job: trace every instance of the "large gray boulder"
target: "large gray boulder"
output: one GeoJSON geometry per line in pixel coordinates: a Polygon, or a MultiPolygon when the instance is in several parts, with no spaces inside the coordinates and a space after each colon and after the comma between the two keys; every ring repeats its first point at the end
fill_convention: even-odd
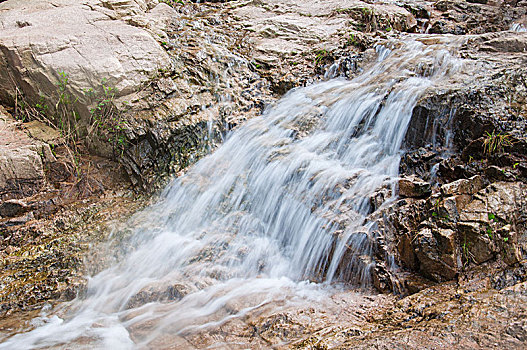
{"type": "Polygon", "coordinates": [[[67,73],[68,117],[72,125],[72,110],[76,112],[73,128],[77,130],[91,153],[105,157],[118,158],[134,184],[145,188],[156,180],[159,174],[178,172],[207,152],[215,141],[221,140],[221,132],[247,118],[260,114],[266,103],[265,86],[248,62],[233,50],[241,45],[244,33],[223,20],[223,15],[216,11],[200,12],[202,7],[189,2],[169,4],[155,0],[84,0],[32,1],[10,0],[0,4],[0,104],[15,105],[22,93],[29,106],[36,107],[42,99],[51,117],[61,115],[55,110],[61,92],[58,86],[67,73]],[[116,96],[112,100],[112,119],[101,127],[90,109],[103,99],[103,80],[106,87],[115,88],[116,96]]]}
{"type": "MultiPolygon", "coordinates": [[[[103,79],[107,85],[116,88],[120,97],[135,92],[160,69],[165,69],[170,63],[168,55],[154,37],[159,28],[157,18],[148,12],[158,1],[109,0],[105,1],[93,0],[76,1],[72,0],[60,0],[51,2],[42,0],[27,1],[21,0],[10,0],[0,4],[0,102],[12,105],[17,97],[16,85],[29,100],[36,101],[42,96],[47,98],[55,93],[61,72],[68,74],[68,88],[74,96],[82,99],[84,90],[100,88],[103,79]]],[[[159,5],[168,12],[172,9],[165,4],[159,5]]],[[[151,11],[154,15],[160,11],[151,11]]],[[[86,114],[88,107],[84,105],[86,114]]],[[[78,107],[84,106],[80,102],[78,107]]]]}

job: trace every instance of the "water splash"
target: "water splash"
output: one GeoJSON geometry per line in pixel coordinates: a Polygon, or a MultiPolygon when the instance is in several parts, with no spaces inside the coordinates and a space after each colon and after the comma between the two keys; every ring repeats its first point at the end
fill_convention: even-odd
{"type": "Polygon", "coordinates": [[[510,31],[519,32],[527,32],[527,29],[523,24],[519,23],[513,23],[510,28],[510,31]]]}
{"type": "Polygon", "coordinates": [[[9,338],[0,348],[34,348],[75,344],[75,348],[123,348],[146,347],[167,334],[182,334],[222,323],[271,302],[315,299],[320,297],[320,282],[330,283],[340,281],[366,286],[371,283],[371,270],[374,266],[372,238],[366,217],[372,210],[368,197],[379,188],[392,185],[398,173],[402,142],[416,102],[426,89],[457,70],[461,63],[439,44],[428,46],[416,41],[407,41],[390,50],[382,46],[377,47],[379,60],[366,72],[352,81],[336,79],[291,91],[261,117],[252,120],[231,134],[224,144],[211,155],[201,160],[186,174],[167,187],[158,203],[138,214],[131,222],[135,229],[130,250],[122,262],[90,278],[86,295],[68,305],[69,311],[63,318],[52,316],[41,318],[41,325],[33,331],[9,338]]]}

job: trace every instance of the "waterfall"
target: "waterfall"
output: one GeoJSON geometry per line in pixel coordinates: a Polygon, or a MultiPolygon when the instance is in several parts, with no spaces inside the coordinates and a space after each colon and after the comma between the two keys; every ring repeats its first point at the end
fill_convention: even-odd
{"type": "Polygon", "coordinates": [[[159,337],[212,327],[271,302],[320,297],[336,281],[358,286],[369,286],[374,265],[372,236],[367,218],[372,211],[370,195],[383,187],[392,189],[398,175],[401,147],[415,104],[425,90],[458,70],[460,63],[440,44],[426,44],[409,39],[377,48],[378,60],[353,81],[339,78],[292,90],[264,113],[231,133],[221,147],[195,165],[183,176],[174,180],[165,190],[157,203],[137,214],[129,223],[133,232],[129,250],[119,263],[89,278],[87,293],[70,303],[60,317],[52,312],[35,320],[36,328],[29,332],[15,335],[0,345],[2,349],[47,347],[74,344],[73,348],[141,348],[153,345],[159,337]]]}
{"type": "Polygon", "coordinates": [[[511,31],[518,32],[527,32],[527,29],[523,24],[519,23],[512,23],[509,30],[511,31]]]}

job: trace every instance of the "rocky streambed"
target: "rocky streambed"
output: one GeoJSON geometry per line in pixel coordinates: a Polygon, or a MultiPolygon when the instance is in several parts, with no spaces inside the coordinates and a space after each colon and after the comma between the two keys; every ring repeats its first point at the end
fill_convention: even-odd
{"type": "MultiPolygon", "coordinates": [[[[219,145],[228,131],[256,117],[289,89],[336,77],[354,78],[373,64],[378,57],[377,44],[395,50],[398,40],[410,37],[426,45],[460,46],[454,54],[463,60],[464,69],[425,91],[413,110],[405,140],[397,189],[388,186],[370,195],[369,237],[375,266],[371,272],[371,285],[360,291],[348,283],[316,302],[289,304],[272,303],[204,331],[161,337],[154,348],[204,348],[212,346],[239,348],[524,348],[527,338],[525,301],[527,241],[525,209],[527,186],[526,138],[527,96],[527,3],[523,1],[306,1],[235,1],[198,4],[185,1],[9,1],[0,3],[0,193],[1,267],[0,296],[3,338],[35,326],[30,320],[47,304],[70,300],[83,291],[86,277],[111,264],[128,234],[118,228],[132,213],[147,204],[149,196],[172,175],[185,172],[187,167],[219,145]],[[102,243],[114,239],[110,250],[100,249],[102,243]],[[384,202],[396,193],[397,199],[384,202]]],[[[153,300],[174,301],[182,297],[171,288],[144,293],[138,305],[153,300]]],[[[310,133],[310,120],[298,127],[298,138],[310,133]]],[[[418,75],[432,75],[432,63],[419,66],[418,75]]],[[[139,325],[135,331],[138,338],[149,325],[139,325]]],[[[244,309],[241,301],[230,309],[244,309]]]]}

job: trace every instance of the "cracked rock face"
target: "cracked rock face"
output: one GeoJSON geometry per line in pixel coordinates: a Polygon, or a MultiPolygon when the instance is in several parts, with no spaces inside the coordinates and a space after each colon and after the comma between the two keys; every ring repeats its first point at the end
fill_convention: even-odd
{"type": "MultiPolygon", "coordinates": [[[[346,324],[340,316],[326,321],[317,310],[281,315],[253,316],[246,325],[228,324],[226,329],[243,330],[253,345],[261,339],[263,348],[300,338],[298,347],[369,348],[375,339],[386,348],[397,346],[424,347],[423,339],[433,338],[434,347],[445,347],[445,341],[467,348],[478,346],[491,347],[494,342],[520,348],[526,342],[525,303],[527,240],[525,222],[527,166],[525,132],[526,105],[525,33],[501,32],[514,23],[526,23],[526,1],[399,1],[395,3],[351,0],[341,1],[234,1],[219,5],[198,5],[187,2],[174,8],[155,0],[68,0],[0,1],[0,102],[12,104],[16,96],[14,86],[33,99],[54,94],[61,71],[69,73],[71,93],[82,98],[84,89],[98,87],[104,78],[119,91],[119,102],[130,101],[132,112],[126,116],[131,147],[124,153],[122,162],[138,183],[150,181],[146,177],[165,171],[177,172],[209,150],[211,136],[219,140],[219,127],[233,126],[259,114],[266,104],[292,87],[307,84],[321,78],[325,70],[341,57],[341,67],[347,62],[358,72],[357,62],[365,62],[374,42],[405,31],[456,34],[466,42],[460,55],[476,64],[478,74],[458,76],[427,94],[418,102],[407,138],[408,152],[400,167],[404,175],[414,174],[423,180],[405,176],[399,186],[401,198],[385,210],[379,223],[378,266],[373,277],[376,288],[383,291],[405,289],[412,294],[366,325],[346,324]],[[496,130],[513,135],[516,143],[492,156],[484,153],[484,133],[496,130]],[[459,276],[480,267],[491,287],[463,281],[459,276]],[[401,269],[394,280],[384,263],[388,254],[395,257],[401,269]],[[481,312],[500,316],[488,325],[481,312]],[[490,338],[474,329],[493,330],[490,338]],[[442,283],[435,290],[425,289],[435,282],[442,283]],[[515,300],[521,307],[514,310],[509,305],[515,300]],[[398,277],[403,287],[394,284],[398,277]]],[[[0,301],[13,310],[58,297],[55,291],[67,286],[71,298],[75,293],[63,270],[80,266],[76,253],[80,239],[71,236],[71,232],[93,233],[95,229],[66,228],[67,246],[55,239],[51,248],[65,253],[62,265],[44,255],[48,233],[32,222],[42,216],[31,202],[5,201],[0,210],[0,222],[13,228],[5,236],[0,257],[6,257],[4,264],[14,271],[24,265],[24,276],[33,276],[41,266],[58,266],[56,270],[46,268],[47,279],[31,280],[13,296],[7,287],[0,301]],[[25,250],[39,252],[42,258],[20,257],[25,250]],[[57,276],[61,278],[59,286],[52,286],[57,276]],[[18,221],[22,228],[15,227],[11,215],[18,221]],[[30,301],[19,305],[14,300],[30,301]],[[27,237],[35,238],[30,246],[27,237]]],[[[50,149],[17,130],[11,117],[0,117],[0,200],[25,197],[40,191],[45,182],[65,182],[68,174],[65,164],[54,160],[50,149]]],[[[137,293],[132,306],[155,300],[177,300],[188,292],[183,285],[162,285],[137,293]]],[[[51,144],[41,125],[23,124],[33,138],[51,144]]],[[[339,303],[328,309],[332,316],[336,310],[364,310],[364,305],[339,303]]],[[[374,208],[390,193],[386,190],[371,197],[374,208]]],[[[204,347],[218,342],[201,337],[194,342],[204,347]]],[[[101,144],[91,139],[92,152],[103,153],[101,144]]],[[[423,41],[439,40],[439,36],[421,35],[423,41]]],[[[330,76],[347,75],[349,67],[330,76]]],[[[88,114],[88,105],[81,101],[80,107],[88,114]]],[[[94,221],[90,213],[81,222],[94,221]]],[[[37,206],[50,207],[43,199],[37,206]]],[[[53,227],[48,235],[61,232],[53,227]]]]}
{"type": "MultiPolygon", "coordinates": [[[[35,194],[45,185],[46,180],[44,170],[44,164],[47,162],[52,162],[54,158],[48,145],[30,138],[22,131],[16,129],[16,121],[11,117],[0,106],[0,200],[4,200],[14,198],[19,198],[35,194]]],[[[4,214],[0,214],[2,216],[8,216],[4,214]]]]}
{"type": "Polygon", "coordinates": [[[14,106],[21,95],[32,107],[45,100],[51,113],[57,103],[57,93],[61,80],[67,75],[67,93],[72,95],[71,107],[78,114],[77,127],[91,153],[110,158],[117,157],[114,145],[109,145],[109,134],[94,132],[94,118],[90,110],[97,101],[90,94],[102,95],[104,86],[114,88],[116,92],[115,104],[127,139],[127,150],[118,155],[133,183],[144,188],[153,183],[158,174],[178,172],[209,151],[212,145],[221,139],[223,131],[248,118],[260,114],[268,99],[262,91],[266,85],[246,60],[237,52],[244,46],[243,29],[223,20],[224,14],[214,7],[200,6],[190,3],[168,5],[160,1],[120,0],[87,0],[79,2],[71,0],[29,2],[13,0],[0,4],[0,103],[14,106]]]}
{"type": "Polygon", "coordinates": [[[99,86],[103,80],[118,90],[120,95],[127,95],[138,90],[145,81],[160,68],[166,68],[170,63],[169,57],[153,36],[155,25],[146,12],[152,2],[138,1],[99,1],[95,0],[75,1],[23,1],[11,0],[0,5],[0,86],[0,101],[12,105],[15,99],[15,84],[29,99],[36,100],[41,96],[49,96],[55,91],[60,72],[66,72],[69,76],[72,92],[76,97],[81,97],[83,90],[99,86]]]}

